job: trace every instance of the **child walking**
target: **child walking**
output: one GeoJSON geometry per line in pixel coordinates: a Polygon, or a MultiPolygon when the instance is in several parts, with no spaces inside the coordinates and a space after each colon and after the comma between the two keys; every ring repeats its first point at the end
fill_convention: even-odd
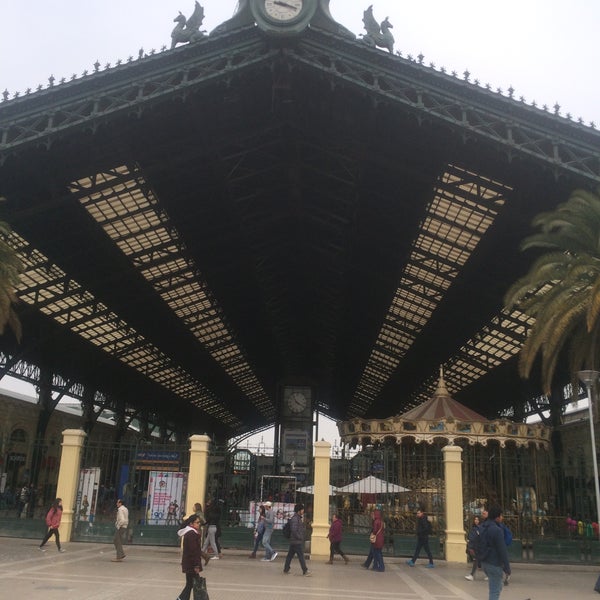
{"type": "Polygon", "coordinates": [[[52,535],[54,535],[56,544],[59,552],[64,552],[60,543],[59,528],[63,510],[61,498],[57,498],[53,503],[52,506],[48,512],[45,519],[48,530],[38,549],[44,552],[47,550],[43,548],[52,535]]]}

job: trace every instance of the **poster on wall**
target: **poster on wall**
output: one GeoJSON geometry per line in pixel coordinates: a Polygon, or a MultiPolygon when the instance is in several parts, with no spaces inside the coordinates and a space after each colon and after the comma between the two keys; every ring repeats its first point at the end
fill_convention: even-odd
{"type": "Polygon", "coordinates": [[[185,512],[184,499],[187,481],[187,474],[179,472],[159,471],[150,471],[147,494],[147,504],[146,521],[148,525],[180,525],[182,516],[185,512]]]}
{"type": "MultiPolygon", "coordinates": [[[[274,529],[282,529],[287,520],[293,516],[295,505],[294,503],[272,502],[272,508],[275,518],[274,529]]],[[[264,503],[261,502],[251,501],[249,504],[248,520],[240,524],[249,528],[253,528],[258,520],[260,506],[264,503]]]]}
{"type": "Polygon", "coordinates": [[[98,492],[101,470],[99,467],[81,469],[80,473],[76,504],[75,520],[87,522],[91,525],[93,523],[96,512],[96,508],[98,496],[98,492]]]}

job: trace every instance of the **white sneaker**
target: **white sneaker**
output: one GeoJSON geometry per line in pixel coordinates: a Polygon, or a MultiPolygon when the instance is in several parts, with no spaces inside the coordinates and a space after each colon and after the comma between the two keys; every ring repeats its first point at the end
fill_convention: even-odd
{"type": "Polygon", "coordinates": [[[42,552],[46,552],[46,548],[44,548],[40,546],[40,547],[37,548],[42,552]]]}
{"type": "Polygon", "coordinates": [[[261,562],[270,562],[271,559],[267,558],[263,558],[262,560],[261,558],[261,562]]]}
{"type": "Polygon", "coordinates": [[[484,581],[488,581],[489,579],[486,575],[484,578],[484,581]]]}
{"type": "Polygon", "coordinates": [[[219,560],[219,556],[213,556],[212,555],[211,560],[219,560]]]}
{"type": "Polygon", "coordinates": [[[270,561],[274,561],[278,555],[278,553],[276,552],[274,552],[270,559],[270,561]]]}
{"type": "Polygon", "coordinates": [[[473,575],[469,574],[465,576],[465,579],[470,581],[474,581],[474,579],[473,575]]]}

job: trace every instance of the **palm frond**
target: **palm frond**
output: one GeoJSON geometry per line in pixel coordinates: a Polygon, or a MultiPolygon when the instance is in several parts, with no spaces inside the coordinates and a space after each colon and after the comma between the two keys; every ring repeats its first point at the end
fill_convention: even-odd
{"type": "Polygon", "coordinates": [[[519,309],[535,319],[519,355],[519,372],[524,377],[529,377],[537,356],[541,357],[541,377],[544,390],[549,393],[555,369],[566,348],[570,369],[594,368],[600,327],[600,195],[584,190],[574,190],[567,201],[553,211],[541,213],[532,220],[538,231],[524,239],[521,245],[522,250],[534,249],[543,252],[533,263],[528,273],[516,281],[505,294],[505,307],[509,310],[519,309]]]}

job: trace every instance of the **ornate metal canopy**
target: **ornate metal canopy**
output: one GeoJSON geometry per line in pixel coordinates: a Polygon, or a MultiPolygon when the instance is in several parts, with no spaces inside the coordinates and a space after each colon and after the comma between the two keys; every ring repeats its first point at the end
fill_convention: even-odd
{"type": "Polygon", "coordinates": [[[119,400],[178,431],[205,431],[222,437],[239,434],[276,421],[278,385],[287,381],[311,382],[321,411],[339,419],[402,413],[432,396],[441,363],[453,396],[488,417],[525,412],[538,388],[519,380],[513,361],[528,328],[526,315],[502,311],[502,293],[528,266],[517,247],[534,215],[565,200],[574,187],[595,188],[600,181],[600,135],[593,129],[425,65],[366,45],[323,19],[293,35],[271,37],[239,17],[199,40],[0,103],[0,194],[7,198],[3,217],[15,228],[11,242],[26,264],[19,295],[25,337],[19,346],[8,334],[0,340],[3,372],[37,381],[39,368],[52,370],[55,387],[82,398],[86,390],[108,406],[119,400]]]}

